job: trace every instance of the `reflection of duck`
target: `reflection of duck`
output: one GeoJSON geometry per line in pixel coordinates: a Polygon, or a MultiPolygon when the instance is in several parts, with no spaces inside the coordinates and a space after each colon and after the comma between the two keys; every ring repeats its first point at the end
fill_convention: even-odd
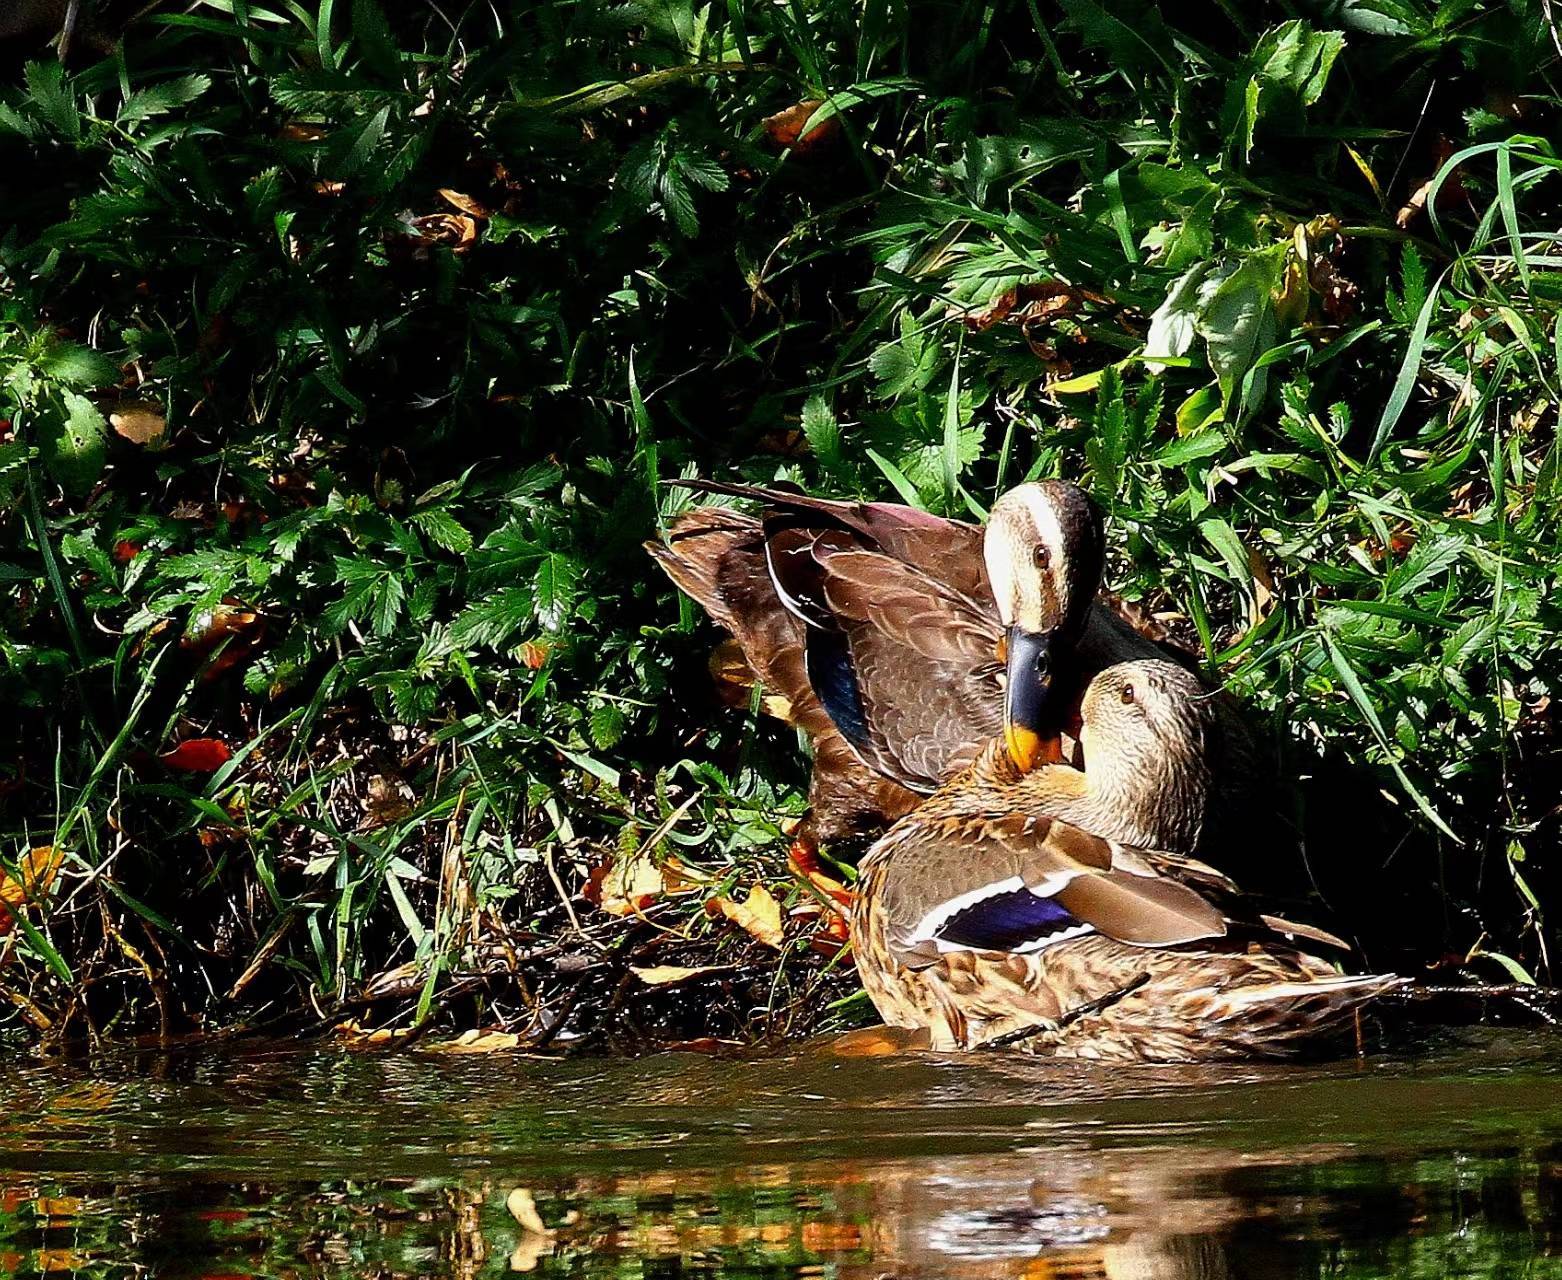
{"type": "Polygon", "coordinates": [[[1054,764],[1023,775],[995,744],[877,843],[864,862],[851,935],[864,984],[887,1023],[926,1030],[935,1049],[1014,1041],[1032,1052],[1078,1057],[1172,1061],[1287,1053],[1347,1025],[1363,1002],[1402,983],[1397,977],[1345,977],[1299,944],[1332,940],[1323,934],[1253,914],[1224,876],[1186,858],[1144,850],[1197,845],[1219,758],[1217,714],[1195,677],[1169,661],[1141,661],[1113,666],[1090,681],[1081,709],[1085,772],[1054,764]]]}
{"type": "MultiPolygon", "coordinates": [[[[775,491],[716,485],[698,487],[759,500],[766,508],[761,520],[716,506],[691,510],[676,519],[665,542],[646,546],[675,582],[736,638],[754,675],[788,704],[789,717],[815,744],[810,835],[821,840],[872,832],[910,811],[951,772],[968,765],[1002,727],[1015,763],[1028,769],[1093,674],[1119,661],[1167,655],[1096,598],[1105,550],[1100,512],[1076,485],[1050,481],[1019,486],[998,500],[986,529],[893,504],[835,502],[775,491]]],[[[1217,725],[1227,741],[1221,787],[1241,787],[1250,743],[1239,719],[1223,700],[1217,725]]]]}

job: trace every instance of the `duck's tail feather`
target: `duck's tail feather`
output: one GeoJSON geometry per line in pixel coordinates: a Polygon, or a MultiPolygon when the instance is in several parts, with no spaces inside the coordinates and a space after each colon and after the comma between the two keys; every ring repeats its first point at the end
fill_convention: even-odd
{"type": "Polygon", "coordinates": [[[1375,1000],[1409,985],[1410,979],[1390,974],[1350,975],[1332,974],[1235,987],[1208,994],[1209,1006],[1203,1015],[1210,1034],[1249,1053],[1266,1056],[1285,1055],[1299,1051],[1309,1044],[1335,1038],[1354,1029],[1358,1013],[1375,1000]]]}

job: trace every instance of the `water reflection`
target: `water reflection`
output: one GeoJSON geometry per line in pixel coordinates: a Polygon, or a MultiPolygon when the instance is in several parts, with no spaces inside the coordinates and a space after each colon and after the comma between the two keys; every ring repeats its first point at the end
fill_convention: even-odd
{"type": "Polygon", "coordinates": [[[1496,1040],[1420,1063],[1214,1073],[1057,1073],[1027,1062],[956,1066],[936,1060],[846,1064],[804,1056],[742,1064],[675,1056],[632,1063],[546,1063],[281,1055],[160,1060],[156,1076],[133,1060],[81,1077],[57,1067],[23,1069],[0,1117],[0,1275],[341,1276],[781,1277],[899,1278],[1508,1276],[1562,1274],[1562,1103],[1550,1044],[1496,1040]],[[544,1231],[527,1230],[505,1206],[520,1186],[544,1231]]]}

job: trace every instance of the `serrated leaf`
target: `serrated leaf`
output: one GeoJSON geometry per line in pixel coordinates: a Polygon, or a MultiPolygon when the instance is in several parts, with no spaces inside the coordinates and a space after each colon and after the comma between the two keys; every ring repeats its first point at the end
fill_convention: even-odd
{"type": "Polygon", "coordinates": [[[1487,645],[1496,629],[1497,620],[1489,615],[1482,615],[1467,620],[1451,635],[1445,639],[1442,650],[1441,665],[1454,671],[1461,671],[1472,657],[1487,645]]]}
{"type": "Polygon", "coordinates": [[[603,750],[611,749],[622,739],[626,724],[626,719],[621,709],[615,703],[603,702],[594,709],[590,717],[590,731],[592,739],[597,748],[603,750]]]}
{"type": "Polygon", "coordinates": [[[376,590],[371,624],[375,634],[384,637],[391,635],[401,614],[405,598],[405,589],[402,578],[398,573],[384,573],[376,590]]]}
{"type": "Polygon", "coordinates": [[[82,133],[82,121],[73,96],[66,84],[66,72],[59,62],[29,62],[25,68],[24,77],[28,98],[41,118],[59,133],[71,140],[80,140],[82,133]]]}
{"type": "Polygon", "coordinates": [[[661,174],[658,185],[662,205],[683,235],[694,237],[698,232],[698,221],[690,188],[680,175],[671,168],[661,174]]]}
{"type": "Polygon", "coordinates": [[[92,486],[103,469],[105,458],[106,424],[102,415],[92,403],[78,393],[67,391],[62,396],[63,413],[56,419],[53,430],[43,441],[44,458],[55,479],[71,493],[82,493],[92,486]]]}
{"type": "Polygon", "coordinates": [[[727,191],[730,181],[727,174],[713,158],[704,155],[681,153],[674,160],[681,175],[689,181],[710,191],[717,192],[727,191]]]}
{"type": "Polygon", "coordinates": [[[142,120],[166,113],[195,100],[211,87],[211,78],[202,74],[191,74],[135,91],[127,98],[117,114],[117,122],[123,124],[142,120]]]}
{"type": "Polygon", "coordinates": [[[1446,535],[1442,535],[1416,543],[1403,562],[1388,575],[1385,586],[1387,597],[1402,599],[1409,597],[1443,575],[1462,555],[1465,544],[1461,539],[1446,535]]]}
{"type": "Polygon", "coordinates": [[[500,649],[516,631],[533,622],[534,604],[531,592],[525,587],[511,586],[495,590],[479,602],[468,607],[456,620],[451,629],[452,640],[460,647],[477,646],[500,649]]]}
{"type": "Polygon", "coordinates": [[[816,392],[805,402],[802,413],[802,428],[813,453],[826,472],[840,469],[844,461],[841,452],[841,435],[839,425],[832,408],[822,392],[816,392]]]}
{"type": "Polygon", "coordinates": [[[434,508],[414,513],[411,517],[411,523],[437,545],[448,551],[463,555],[472,549],[474,542],[471,533],[444,509],[434,508]]]}
{"type": "Polygon", "coordinates": [[[575,603],[579,569],[578,562],[558,552],[548,551],[538,564],[533,577],[534,605],[538,623],[548,630],[559,630],[564,624],[575,603]]]}
{"type": "Polygon", "coordinates": [[[111,360],[88,347],[73,342],[61,341],[52,344],[38,360],[39,368],[46,376],[75,389],[109,386],[118,381],[119,369],[111,360]]]}

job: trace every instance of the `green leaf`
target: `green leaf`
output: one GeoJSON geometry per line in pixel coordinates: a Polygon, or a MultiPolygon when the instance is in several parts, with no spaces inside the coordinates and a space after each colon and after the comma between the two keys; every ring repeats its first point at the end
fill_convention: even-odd
{"type": "Polygon", "coordinates": [[[79,141],[82,136],[82,121],[72,93],[65,83],[66,72],[59,62],[51,62],[30,62],[25,66],[24,77],[28,99],[35,107],[39,116],[56,131],[72,141],[79,141]]]}
{"type": "Polygon", "coordinates": [[[1210,263],[1199,263],[1179,277],[1173,284],[1162,303],[1151,316],[1144,352],[1146,367],[1153,372],[1161,372],[1167,366],[1156,362],[1156,356],[1182,357],[1191,349],[1197,333],[1197,324],[1200,307],[1200,287],[1210,270],[1210,263]]]}
{"type": "Polygon", "coordinates": [[[376,636],[385,637],[391,635],[402,612],[405,596],[405,590],[402,577],[396,572],[383,574],[375,590],[371,625],[376,636]]]}
{"type": "Polygon", "coordinates": [[[134,91],[124,102],[117,115],[117,122],[122,125],[164,114],[195,100],[210,89],[212,81],[207,75],[191,74],[134,91]]]}
{"type": "Polygon", "coordinates": [[[688,185],[676,170],[669,168],[661,174],[658,185],[662,205],[680,231],[690,237],[697,235],[699,227],[691,190],[688,185]]]}
{"type": "Polygon", "coordinates": [[[1398,752],[1385,731],[1377,710],[1356,672],[1330,634],[1324,631],[1322,639],[1326,654],[1348,695],[1367,722],[1378,742],[1390,767],[1407,793],[1430,823],[1457,843],[1463,843],[1424,797],[1405,772],[1398,756],[1398,752]]]}
{"type": "Polygon", "coordinates": [[[547,550],[538,564],[533,577],[533,589],[537,621],[546,629],[556,631],[562,628],[575,604],[580,567],[577,562],[565,555],[547,550]]]}
{"type": "Polygon", "coordinates": [[[72,388],[93,388],[111,386],[119,380],[119,368],[111,360],[88,347],[68,341],[59,341],[52,344],[38,360],[39,369],[47,376],[72,388]]]}
{"type": "Polygon", "coordinates": [[[590,733],[595,746],[601,750],[608,750],[615,746],[623,737],[626,725],[626,719],[622,711],[616,704],[609,702],[602,702],[594,709],[590,717],[590,733]]]}
{"type": "Polygon", "coordinates": [[[353,0],[351,15],[352,33],[366,64],[381,78],[398,83],[402,80],[401,52],[396,45],[379,0],[353,0]]]}
{"type": "Polygon", "coordinates": [[[437,545],[448,551],[463,555],[472,549],[474,543],[471,533],[443,508],[434,508],[412,513],[411,523],[437,545]]]}
{"type": "Polygon", "coordinates": [[[500,650],[516,631],[532,622],[535,602],[529,589],[519,586],[508,586],[491,591],[479,602],[467,608],[452,625],[452,641],[460,647],[485,647],[500,650]]]}
{"type": "Polygon", "coordinates": [[[1225,520],[1212,515],[1200,521],[1198,527],[1205,540],[1219,555],[1230,571],[1234,582],[1245,591],[1251,591],[1252,575],[1248,551],[1237,534],[1225,520]]]}
{"type": "Polygon", "coordinates": [[[385,106],[368,119],[355,139],[342,164],[341,175],[349,177],[358,174],[364,170],[384,137],[391,107],[385,106]]]}
{"type": "Polygon", "coordinates": [[[102,415],[90,401],[76,392],[66,391],[61,397],[63,411],[56,416],[42,442],[44,459],[52,475],[69,493],[80,494],[89,490],[103,470],[106,453],[106,423],[102,415]]]}
{"type": "Polygon", "coordinates": [[[1368,456],[1368,464],[1375,461],[1388,437],[1408,404],[1420,369],[1422,356],[1425,348],[1432,314],[1438,302],[1443,279],[1447,273],[1446,268],[1429,291],[1417,316],[1392,390],[1381,415],[1368,456]]]}
{"type": "Polygon", "coordinates": [[[1247,373],[1278,340],[1278,322],[1271,297],[1278,284],[1282,254],[1272,249],[1248,256],[1212,289],[1205,285],[1205,298],[1196,327],[1205,340],[1210,366],[1215,370],[1227,418],[1238,418],[1252,411],[1261,402],[1267,388],[1267,371],[1259,369],[1242,404],[1234,403],[1247,373]]]}
{"type": "Polygon", "coordinates": [[[805,403],[801,415],[804,434],[816,459],[826,472],[836,472],[845,468],[841,448],[841,432],[835,415],[823,392],[815,392],[805,403]]]}

